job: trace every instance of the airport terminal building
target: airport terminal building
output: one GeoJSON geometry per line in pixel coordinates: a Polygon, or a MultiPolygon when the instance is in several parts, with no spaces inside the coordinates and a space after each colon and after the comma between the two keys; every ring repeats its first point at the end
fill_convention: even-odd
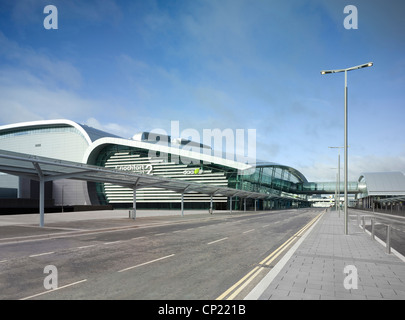
{"type": "MultiPolygon", "coordinates": [[[[196,142],[148,132],[142,132],[135,135],[130,140],[68,120],[43,120],[0,126],[0,149],[10,151],[99,166],[112,169],[196,182],[204,184],[249,191],[272,195],[271,199],[254,201],[248,199],[246,208],[269,209],[294,208],[309,206],[306,193],[301,191],[309,184],[304,175],[294,168],[280,164],[257,161],[254,166],[249,164],[214,155],[210,147],[196,142]]],[[[133,190],[122,186],[106,183],[63,179],[46,182],[46,206],[109,205],[116,208],[131,207],[133,200],[133,190]]],[[[137,190],[137,208],[163,209],[180,208],[181,193],[161,188],[157,185],[137,190]]],[[[34,199],[39,197],[36,182],[27,178],[0,174],[0,198],[34,199]]],[[[209,195],[190,192],[184,194],[184,202],[186,209],[207,209],[211,200],[209,195]]],[[[242,209],[242,201],[236,196],[231,203],[229,197],[218,195],[213,195],[214,209],[229,209],[232,202],[232,209],[242,209]]]]}
{"type": "MultiPolygon", "coordinates": [[[[149,132],[141,132],[128,139],[68,120],[61,119],[26,122],[0,126],[0,150],[67,161],[127,172],[197,183],[208,186],[217,186],[267,195],[261,199],[256,200],[243,198],[237,194],[231,198],[220,194],[205,194],[201,192],[190,192],[182,193],[157,185],[151,185],[136,190],[136,201],[139,209],[179,209],[182,201],[186,209],[208,209],[212,203],[214,210],[231,210],[252,209],[264,210],[309,207],[313,202],[308,197],[312,195],[329,195],[329,206],[334,205],[334,198],[338,198],[336,182],[309,182],[301,172],[289,166],[270,162],[256,161],[253,165],[246,162],[218,155],[210,147],[201,143],[149,132]]],[[[112,183],[65,179],[45,182],[45,205],[49,211],[58,211],[57,207],[61,208],[106,206],[116,208],[132,208],[134,189],[112,183]]],[[[348,191],[354,204],[363,209],[378,208],[389,208],[400,211],[405,210],[405,175],[400,172],[381,172],[379,173],[362,173],[358,181],[348,183],[348,191]]],[[[0,172],[0,212],[12,212],[11,208],[37,211],[39,197],[38,182],[23,174],[17,176],[5,174],[0,172]]],[[[344,186],[341,180],[340,195],[342,195],[344,186]]]]}

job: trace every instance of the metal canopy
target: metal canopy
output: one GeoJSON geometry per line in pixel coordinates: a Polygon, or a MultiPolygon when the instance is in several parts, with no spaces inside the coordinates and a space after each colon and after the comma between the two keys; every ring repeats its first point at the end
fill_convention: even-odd
{"type": "Polygon", "coordinates": [[[278,195],[246,191],[227,187],[223,187],[176,179],[123,171],[80,163],[49,158],[27,154],[0,150],[0,171],[8,174],[30,178],[30,179],[40,181],[40,225],[43,226],[44,200],[44,182],[62,179],[71,179],[114,184],[132,188],[134,192],[138,189],[152,187],[161,188],[174,191],[180,193],[189,193],[194,192],[211,195],[220,195],[230,197],[238,196],[242,198],[265,199],[285,199],[298,200],[295,198],[282,197],[278,195]]]}
{"type": "Polygon", "coordinates": [[[392,197],[376,200],[373,201],[376,202],[377,202],[385,204],[387,203],[391,203],[404,202],[405,200],[405,196],[394,196],[396,197],[392,197]]]}
{"type": "Polygon", "coordinates": [[[185,193],[196,192],[211,195],[234,196],[238,196],[242,198],[271,199],[285,199],[287,198],[272,194],[266,194],[213,185],[208,185],[196,182],[189,181],[130,172],[90,165],[74,162],[54,159],[26,154],[0,150],[0,171],[8,174],[27,177],[33,180],[41,180],[41,176],[44,181],[51,181],[61,179],[71,179],[96,182],[111,183],[135,189],[154,187],[166,189],[181,193],[185,193]]]}

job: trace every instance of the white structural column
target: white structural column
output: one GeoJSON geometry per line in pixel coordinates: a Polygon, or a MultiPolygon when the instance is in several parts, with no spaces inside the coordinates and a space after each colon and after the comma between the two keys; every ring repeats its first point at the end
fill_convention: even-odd
{"type": "Polygon", "coordinates": [[[39,179],[39,210],[40,220],[39,225],[40,227],[44,227],[44,212],[45,192],[45,178],[43,173],[38,163],[36,162],[32,162],[33,165],[38,175],[39,179]]]}
{"type": "Polygon", "coordinates": [[[43,177],[40,177],[39,186],[40,186],[39,190],[40,194],[39,204],[40,210],[40,227],[44,227],[44,211],[45,193],[45,181],[43,177]]]}
{"type": "Polygon", "coordinates": [[[179,190],[179,191],[181,194],[181,215],[183,218],[184,214],[184,194],[190,186],[185,187],[183,190],[179,190]]]}
{"type": "Polygon", "coordinates": [[[132,217],[135,221],[136,217],[136,195],[137,185],[139,181],[140,178],[138,178],[133,186],[133,217],[132,217]]]}
{"type": "Polygon", "coordinates": [[[183,218],[184,214],[184,192],[182,192],[181,195],[181,215],[183,218]]]}
{"type": "Polygon", "coordinates": [[[134,186],[133,191],[133,212],[132,217],[135,221],[136,217],[136,189],[134,186]]]}

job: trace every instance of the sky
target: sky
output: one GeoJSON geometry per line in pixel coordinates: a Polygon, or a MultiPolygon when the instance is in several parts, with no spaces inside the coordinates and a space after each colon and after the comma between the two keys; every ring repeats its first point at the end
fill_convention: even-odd
{"type": "Polygon", "coordinates": [[[141,131],[164,130],[170,135],[172,121],[178,121],[180,133],[198,132],[202,141],[204,129],[256,131],[256,141],[244,140],[246,146],[255,142],[257,159],[288,165],[302,172],[309,181],[335,181],[339,149],[343,176],[343,149],[328,148],[344,145],[344,73],[321,75],[320,70],[343,69],[373,61],[373,67],[348,72],[348,113],[349,179],[355,182],[363,171],[405,171],[405,18],[405,2],[401,0],[171,0],[115,0],[18,0],[10,1],[0,0],[0,125],[46,119],[68,119],[128,138],[141,131]],[[46,29],[45,25],[56,23],[46,18],[55,13],[43,10],[49,4],[57,9],[57,29],[46,29]],[[353,24],[357,20],[357,29],[345,29],[344,20],[353,24]],[[357,12],[343,12],[347,5],[356,6],[357,12]]]}

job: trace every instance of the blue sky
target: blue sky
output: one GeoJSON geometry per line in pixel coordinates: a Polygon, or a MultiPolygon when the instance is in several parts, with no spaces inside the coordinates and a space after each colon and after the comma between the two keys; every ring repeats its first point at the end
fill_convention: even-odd
{"type": "MultiPolygon", "coordinates": [[[[170,134],[171,121],[179,121],[180,131],[191,128],[203,134],[203,129],[256,129],[256,158],[288,165],[300,170],[310,181],[330,181],[335,180],[338,150],[327,147],[343,145],[344,73],[321,76],[320,70],[345,68],[373,61],[374,67],[353,71],[348,74],[349,96],[349,179],[356,180],[363,171],[405,171],[405,36],[405,3],[401,0],[332,0],[208,0],[120,1],[116,0],[82,1],[0,0],[0,125],[31,120],[64,118],[87,124],[128,138],[137,132],[162,128],[170,134]],[[58,30],[46,30],[43,25],[45,5],[54,4],[58,10],[58,30]],[[343,22],[346,16],[343,11],[345,5],[356,5],[358,12],[358,29],[345,30],[343,22]]],[[[343,149],[341,157],[343,169],[343,149]]]]}

